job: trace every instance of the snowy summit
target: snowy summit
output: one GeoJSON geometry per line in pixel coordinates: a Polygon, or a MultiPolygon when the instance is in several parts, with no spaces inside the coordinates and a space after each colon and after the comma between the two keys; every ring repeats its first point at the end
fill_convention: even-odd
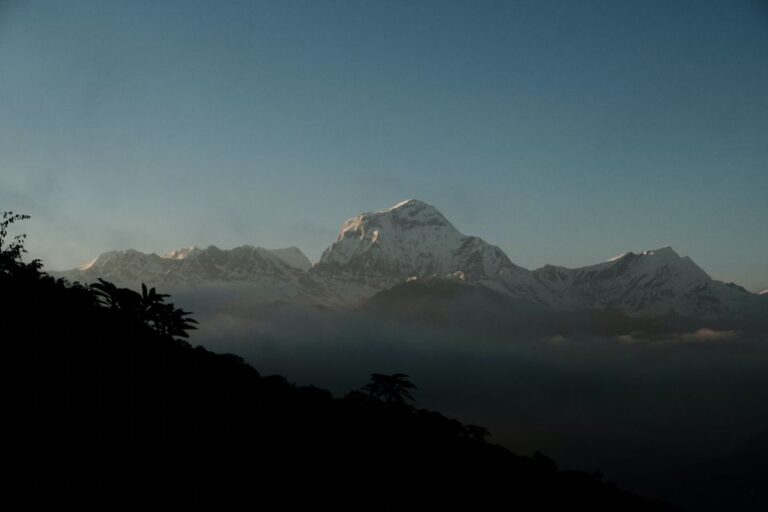
{"type": "Polygon", "coordinates": [[[345,273],[353,279],[385,283],[389,286],[414,278],[460,276],[464,279],[496,289],[513,292],[534,299],[535,280],[530,272],[513,264],[501,249],[477,237],[464,235],[447,220],[444,215],[433,206],[418,200],[410,199],[385,210],[361,214],[344,222],[336,240],[323,254],[314,271],[322,273],[345,273]]]}

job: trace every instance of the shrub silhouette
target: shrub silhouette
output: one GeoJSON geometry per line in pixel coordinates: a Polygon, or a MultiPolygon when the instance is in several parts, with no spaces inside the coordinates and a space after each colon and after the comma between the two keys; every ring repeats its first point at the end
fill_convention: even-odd
{"type": "Polygon", "coordinates": [[[257,507],[276,501],[282,509],[326,504],[359,510],[389,506],[436,508],[551,510],[666,510],[662,506],[601,483],[587,473],[561,472],[544,458],[521,457],[481,439],[484,431],[423,409],[399,407],[416,387],[402,374],[372,377],[366,393],[353,392],[341,399],[314,387],[298,387],[279,376],[263,376],[236,355],[218,355],[180,340],[193,326],[189,316],[152,289],[129,293],[104,281],[90,288],[41,273],[39,262],[22,263],[23,236],[6,243],[9,225],[26,217],[8,213],[0,226],[0,370],[3,380],[0,407],[4,414],[0,448],[5,502],[74,501],[85,504],[198,505],[257,507]]]}

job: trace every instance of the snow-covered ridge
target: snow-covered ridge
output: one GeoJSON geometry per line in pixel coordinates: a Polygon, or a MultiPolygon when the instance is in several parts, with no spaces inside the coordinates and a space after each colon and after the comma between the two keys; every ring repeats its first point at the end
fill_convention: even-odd
{"type": "Polygon", "coordinates": [[[741,287],[714,280],[688,257],[682,257],[667,245],[661,249],[643,251],[638,253],[628,252],[599,264],[573,269],[548,265],[534,271],[537,280],[552,292],[553,304],[562,309],[575,309],[615,307],[637,316],[658,316],[673,312],[699,318],[717,317],[733,313],[749,300],[741,287]]]}

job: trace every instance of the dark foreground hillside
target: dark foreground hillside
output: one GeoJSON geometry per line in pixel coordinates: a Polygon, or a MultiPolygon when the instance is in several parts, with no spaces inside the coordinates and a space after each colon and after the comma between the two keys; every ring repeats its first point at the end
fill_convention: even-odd
{"type": "Polygon", "coordinates": [[[70,285],[41,274],[37,264],[19,263],[20,246],[0,246],[0,303],[3,433],[4,499],[78,501],[102,505],[122,503],[169,504],[240,503],[255,507],[278,499],[283,505],[326,502],[362,510],[390,505],[408,507],[525,510],[667,510],[663,506],[626,493],[590,474],[558,471],[554,463],[544,456],[520,457],[483,440],[483,430],[404,404],[397,395],[354,392],[340,399],[321,389],[295,387],[279,376],[265,377],[234,355],[217,355],[179,340],[190,326],[183,314],[149,291],[144,297],[106,286],[99,290],[70,285]]]}

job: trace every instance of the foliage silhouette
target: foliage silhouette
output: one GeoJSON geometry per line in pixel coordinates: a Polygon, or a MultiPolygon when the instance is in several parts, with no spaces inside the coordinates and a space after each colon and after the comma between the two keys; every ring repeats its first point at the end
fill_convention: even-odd
{"type": "Polygon", "coordinates": [[[112,283],[99,278],[97,283],[91,285],[96,294],[104,305],[140,321],[154,329],[158,334],[167,336],[189,338],[188,331],[195,329],[196,320],[187,317],[192,313],[174,307],[173,304],[166,304],[164,299],[170,295],[157,293],[154,287],[148,290],[146,285],[142,283],[142,294],[126,288],[119,288],[112,283]]]}
{"type": "Polygon", "coordinates": [[[324,504],[360,510],[395,505],[400,507],[547,510],[667,510],[666,506],[636,497],[583,473],[559,471],[544,458],[521,457],[481,439],[483,431],[427,410],[392,406],[403,403],[415,386],[402,374],[373,378],[367,393],[353,392],[341,399],[319,388],[294,386],[281,376],[263,376],[236,355],[218,355],[179,340],[192,326],[188,313],[176,308],[153,289],[130,293],[102,280],[94,288],[53,278],[40,271],[40,266],[22,263],[23,237],[6,246],[7,227],[22,216],[4,215],[0,243],[3,265],[0,280],[0,371],[4,383],[0,397],[4,431],[0,441],[4,502],[23,501],[27,509],[34,501],[76,501],[81,504],[200,505],[256,507],[279,501],[280,508],[324,504]]]}
{"type": "Polygon", "coordinates": [[[472,440],[476,442],[485,442],[487,437],[491,435],[487,428],[480,426],[468,424],[463,427],[463,433],[467,438],[472,440]]]}
{"type": "Polygon", "coordinates": [[[418,389],[413,383],[408,380],[409,376],[401,373],[389,375],[374,373],[371,376],[371,382],[363,387],[363,391],[373,398],[389,403],[404,404],[405,399],[414,400],[409,390],[418,389]]]}
{"type": "Polygon", "coordinates": [[[16,222],[29,219],[28,215],[15,213],[11,211],[3,211],[0,223],[0,272],[7,273],[13,271],[17,273],[24,271],[36,271],[42,268],[42,263],[36,259],[28,264],[24,264],[21,260],[22,256],[27,252],[24,246],[25,234],[15,235],[8,243],[7,239],[9,227],[16,222]]]}
{"type": "Polygon", "coordinates": [[[11,211],[2,211],[2,221],[0,221],[0,255],[12,262],[17,262],[26,251],[23,244],[26,234],[16,235],[10,243],[6,243],[6,238],[8,234],[8,229],[10,225],[17,221],[29,219],[29,215],[17,214],[11,211]]]}

